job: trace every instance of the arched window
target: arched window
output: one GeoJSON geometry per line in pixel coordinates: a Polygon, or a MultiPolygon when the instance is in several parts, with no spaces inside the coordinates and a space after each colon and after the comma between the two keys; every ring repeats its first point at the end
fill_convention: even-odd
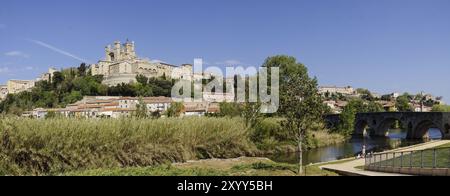
{"type": "Polygon", "coordinates": [[[111,61],[115,61],[115,57],[114,53],[111,53],[109,54],[111,61]]]}

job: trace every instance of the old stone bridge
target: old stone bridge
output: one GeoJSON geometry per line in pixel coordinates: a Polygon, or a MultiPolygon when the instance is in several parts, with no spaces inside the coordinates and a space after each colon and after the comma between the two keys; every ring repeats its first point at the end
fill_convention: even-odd
{"type": "MultiPolygon", "coordinates": [[[[407,139],[420,139],[428,137],[428,130],[431,128],[435,128],[440,129],[443,139],[450,139],[450,113],[436,112],[383,112],[381,113],[357,113],[355,121],[355,130],[354,135],[388,136],[389,127],[390,128],[397,122],[399,122],[407,132],[407,139]]],[[[337,123],[338,118],[335,114],[327,117],[329,123],[337,123]]]]}

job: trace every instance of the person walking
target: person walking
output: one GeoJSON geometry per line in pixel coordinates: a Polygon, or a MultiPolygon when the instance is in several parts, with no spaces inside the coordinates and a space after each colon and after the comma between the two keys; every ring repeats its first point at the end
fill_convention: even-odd
{"type": "Polygon", "coordinates": [[[366,145],[363,145],[362,148],[362,158],[365,158],[366,156],[366,145]]]}

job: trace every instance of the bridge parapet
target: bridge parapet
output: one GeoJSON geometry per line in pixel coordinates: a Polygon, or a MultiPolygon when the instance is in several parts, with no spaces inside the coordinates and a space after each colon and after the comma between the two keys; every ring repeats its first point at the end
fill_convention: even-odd
{"type": "Polygon", "coordinates": [[[442,134],[443,139],[450,139],[450,113],[436,112],[382,112],[380,113],[359,113],[356,115],[355,126],[355,134],[358,135],[368,134],[376,136],[386,136],[390,127],[396,122],[400,122],[407,131],[407,139],[421,139],[427,136],[428,130],[431,128],[436,128],[440,130],[442,134]]]}

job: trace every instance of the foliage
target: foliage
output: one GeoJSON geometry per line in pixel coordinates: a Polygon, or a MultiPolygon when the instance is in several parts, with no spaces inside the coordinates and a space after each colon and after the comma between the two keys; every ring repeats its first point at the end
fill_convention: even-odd
{"type": "Polygon", "coordinates": [[[182,119],[170,118],[154,120],[138,119],[98,119],[94,120],[57,118],[44,120],[17,118],[1,118],[0,123],[0,172],[7,175],[53,175],[76,170],[106,169],[121,167],[145,167],[175,162],[183,162],[187,160],[211,158],[231,158],[243,156],[251,156],[256,152],[256,148],[249,139],[248,131],[242,119],[218,118],[186,118],[182,119]]]}
{"type": "Polygon", "coordinates": [[[353,99],[345,106],[340,116],[340,118],[341,122],[340,122],[336,131],[341,134],[347,137],[348,137],[353,133],[356,115],[358,113],[382,112],[384,112],[384,111],[383,107],[379,104],[375,102],[368,102],[368,103],[361,99],[353,99]]]}
{"type": "Polygon", "coordinates": [[[242,109],[242,105],[238,104],[239,103],[227,102],[223,102],[221,103],[220,104],[220,112],[218,115],[218,116],[225,117],[225,116],[230,117],[237,117],[241,116],[242,109]]]}
{"type": "Polygon", "coordinates": [[[244,103],[242,111],[242,116],[245,120],[247,126],[249,127],[253,127],[258,123],[260,122],[263,117],[263,116],[260,111],[261,109],[261,103],[257,102],[258,103],[253,103],[246,101],[248,102],[244,103]]]}
{"type": "Polygon", "coordinates": [[[172,103],[166,112],[167,117],[180,117],[182,112],[183,112],[184,108],[184,104],[178,102],[172,103]]]}
{"type": "Polygon", "coordinates": [[[396,101],[396,108],[401,112],[412,112],[413,110],[410,104],[411,98],[408,94],[404,94],[404,95],[398,97],[396,101]]]}
{"type": "Polygon", "coordinates": [[[375,101],[375,98],[371,92],[367,89],[364,89],[360,88],[356,90],[359,95],[360,93],[361,98],[364,100],[371,101],[375,101]]]}
{"type": "MultiPolygon", "coordinates": [[[[317,78],[310,78],[306,67],[297,61],[294,57],[282,56],[269,57],[264,64],[264,67],[280,67],[280,114],[286,119],[282,122],[282,126],[290,132],[298,144],[298,151],[301,156],[305,138],[307,137],[309,131],[314,123],[322,121],[322,117],[325,111],[325,106],[321,97],[318,92],[317,78]]],[[[302,173],[302,160],[300,155],[299,168],[299,173],[302,173]]]]}
{"type": "Polygon", "coordinates": [[[450,106],[448,105],[435,105],[434,107],[433,105],[432,112],[450,112],[450,106]]]}
{"type": "Polygon", "coordinates": [[[80,100],[85,96],[140,96],[144,97],[157,96],[164,96],[169,97],[171,90],[174,81],[163,79],[165,78],[147,78],[144,76],[137,76],[137,83],[129,84],[120,84],[116,86],[109,87],[103,84],[103,75],[92,76],[87,69],[86,64],[82,63],[78,68],[69,68],[54,73],[50,81],[39,81],[31,91],[8,95],[6,99],[0,103],[0,113],[5,113],[21,115],[22,111],[28,111],[37,108],[51,108],[62,107],[80,100]]]}
{"type": "Polygon", "coordinates": [[[140,97],[137,105],[136,106],[136,110],[133,115],[135,117],[139,119],[144,119],[148,117],[148,114],[147,107],[142,97],[140,97]]]}

